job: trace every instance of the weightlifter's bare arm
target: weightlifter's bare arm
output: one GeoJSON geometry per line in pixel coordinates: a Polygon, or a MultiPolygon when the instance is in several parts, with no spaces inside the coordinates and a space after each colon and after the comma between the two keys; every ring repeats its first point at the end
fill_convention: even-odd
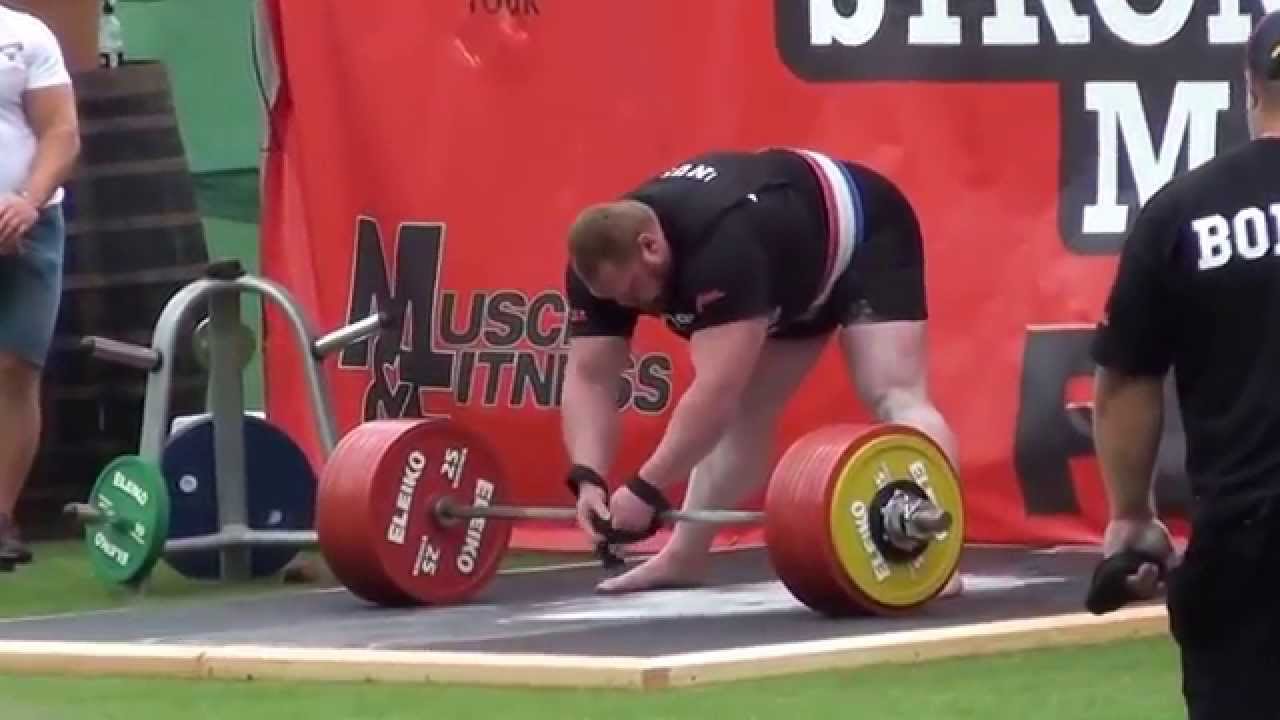
{"type": "Polygon", "coordinates": [[[615,455],[621,422],[616,403],[619,377],[626,368],[630,350],[627,339],[619,337],[582,337],[571,340],[566,376],[562,392],[561,413],[563,439],[571,463],[590,467],[602,476],[607,474],[615,455]]]}
{"type": "Polygon", "coordinates": [[[694,379],[676,406],[664,435],[654,452],[639,470],[639,475],[647,482],[660,489],[686,478],[695,465],[714,448],[736,413],[767,333],[767,318],[753,318],[703,330],[694,334],[691,340],[691,351],[695,374],[694,379]]]}

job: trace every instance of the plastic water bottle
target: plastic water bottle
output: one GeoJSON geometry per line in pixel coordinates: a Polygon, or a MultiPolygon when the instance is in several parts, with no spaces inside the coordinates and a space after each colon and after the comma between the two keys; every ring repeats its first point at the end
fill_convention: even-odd
{"type": "Polygon", "coordinates": [[[124,46],[122,26],[116,13],[116,0],[102,0],[102,6],[99,25],[99,66],[105,68],[112,68],[117,67],[124,61],[124,46]]]}

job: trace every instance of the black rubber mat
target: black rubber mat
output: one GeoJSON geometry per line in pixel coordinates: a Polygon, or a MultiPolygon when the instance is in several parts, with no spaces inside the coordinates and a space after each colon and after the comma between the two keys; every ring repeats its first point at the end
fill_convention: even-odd
{"type": "Polygon", "coordinates": [[[342,589],[283,592],[251,599],[227,600],[168,608],[133,609],[0,622],[0,639],[202,644],[421,649],[649,657],[657,655],[850,636],[1083,611],[1083,596],[1096,556],[1092,552],[970,548],[961,564],[967,592],[961,597],[935,600],[906,618],[861,618],[835,621],[818,616],[799,604],[773,576],[764,551],[736,551],[717,555],[712,580],[704,588],[608,596],[594,595],[593,586],[604,574],[598,567],[504,574],[468,604],[454,607],[387,609],[370,606],[342,589]]]}

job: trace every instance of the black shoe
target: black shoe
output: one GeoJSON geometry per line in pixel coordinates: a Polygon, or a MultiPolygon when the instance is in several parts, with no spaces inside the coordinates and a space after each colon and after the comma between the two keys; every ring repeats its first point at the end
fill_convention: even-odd
{"type": "MultiPolygon", "coordinates": [[[[9,517],[0,514],[0,566],[7,564],[24,564],[29,563],[33,560],[33,556],[29,548],[22,542],[17,527],[9,517]]],[[[1,566],[0,571],[6,571],[1,566]]]]}

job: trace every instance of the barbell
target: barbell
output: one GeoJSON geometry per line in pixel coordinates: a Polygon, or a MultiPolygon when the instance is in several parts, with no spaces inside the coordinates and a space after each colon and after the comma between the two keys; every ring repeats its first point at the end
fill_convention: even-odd
{"type": "MultiPolygon", "coordinates": [[[[963,502],[956,473],[939,447],[925,434],[903,425],[839,425],[822,427],[799,438],[781,457],[770,478],[763,511],[671,510],[661,514],[662,523],[763,524],[767,549],[777,576],[802,603],[825,615],[875,614],[890,615],[910,611],[938,595],[956,571],[963,543],[963,502]]],[[[483,438],[451,419],[376,420],[357,427],[337,444],[321,475],[315,525],[324,557],[340,581],[354,594],[378,605],[451,604],[471,598],[492,580],[509,545],[513,521],[572,521],[577,515],[572,507],[522,507],[510,503],[509,473],[483,438]]]]}
{"type": "MultiPolygon", "coordinates": [[[[689,522],[723,525],[762,524],[770,561],[780,580],[801,603],[826,616],[893,615],[912,611],[938,595],[957,570],[964,537],[963,501],[956,473],[939,447],[921,431],[895,424],[841,424],[822,427],[802,436],[786,450],[771,474],[763,510],[670,510],[659,514],[662,525],[689,522]]],[[[480,593],[497,575],[516,521],[572,522],[577,515],[573,507],[526,507],[511,503],[510,476],[491,446],[479,435],[450,418],[376,420],[360,424],[338,442],[318,478],[315,531],[269,532],[243,531],[240,543],[318,547],[339,581],[357,597],[381,606],[444,605],[464,602],[480,593]]],[[[137,582],[164,552],[169,504],[165,481],[156,467],[127,456],[106,467],[87,503],[67,507],[86,527],[86,541],[97,557],[97,574],[113,582],[137,582]]],[[[169,541],[169,552],[186,551],[182,541],[169,541]]]]}

